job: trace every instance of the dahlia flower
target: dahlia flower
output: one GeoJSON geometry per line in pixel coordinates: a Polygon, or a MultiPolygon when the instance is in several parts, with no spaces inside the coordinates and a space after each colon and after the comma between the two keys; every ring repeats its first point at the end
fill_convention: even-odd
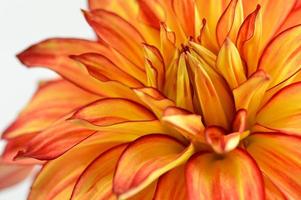
{"type": "Polygon", "coordinates": [[[301,0],[221,0],[217,1],[191,0],[89,0],[89,11],[83,11],[84,16],[97,35],[97,41],[60,38],[49,39],[32,46],[17,56],[28,67],[43,66],[57,72],[61,79],[42,82],[35,95],[13,124],[4,132],[3,137],[8,143],[2,156],[1,187],[5,187],[24,178],[35,164],[42,166],[32,185],[28,200],[100,199],[175,200],[226,200],[301,199],[301,193],[301,0]],[[9,175],[10,183],[4,182],[9,175]]]}

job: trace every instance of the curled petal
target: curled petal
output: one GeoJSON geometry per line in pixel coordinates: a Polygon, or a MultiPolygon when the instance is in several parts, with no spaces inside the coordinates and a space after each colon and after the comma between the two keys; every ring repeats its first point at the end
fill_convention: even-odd
{"type": "Polygon", "coordinates": [[[223,156],[220,156],[213,153],[202,153],[191,158],[186,165],[186,179],[189,199],[197,200],[210,199],[217,199],[222,200],[233,199],[237,200],[240,199],[251,200],[255,199],[260,200],[264,200],[265,198],[264,188],[262,176],[260,170],[252,158],[244,151],[237,149],[223,156]]]}
{"type": "Polygon", "coordinates": [[[160,135],[151,135],[142,137],[130,144],[121,156],[117,166],[114,178],[114,184],[113,189],[116,194],[122,199],[129,197],[135,194],[140,191],[163,174],[168,171],[184,162],[193,154],[194,150],[191,145],[185,149],[183,145],[176,140],[166,136],[160,135]]]}

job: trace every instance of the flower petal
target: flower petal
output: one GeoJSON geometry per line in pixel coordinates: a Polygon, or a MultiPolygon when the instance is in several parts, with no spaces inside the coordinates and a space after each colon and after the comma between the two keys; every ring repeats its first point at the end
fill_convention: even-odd
{"type": "Polygon", "coordinates": [[[114,199],[115,195],[112,190],[113,184],[112,185],[114,171],[119,157],[127,145],[123,144],[115,147],[101,154],[94,160],[88,166],[81,175],[77,181],[76,185],[74,187],[72,194],[72,200],[79,199],[77,200],[84,199],[97,199],[101,200],[114,199]]]}
{"type": "Polygon", "coordinates": [[[301,62],[301,25],[298,25],[287,30],[283,32],[273,39],[265,49],[261,58],[259,62],[259,69],[263,69],[271,76],[272,80],[270,84],[270,88],[278,84],[287,79],[300,70],[301,62]]]}
{"type": "Polygon", "coordinates": [[[249,76],[255,72],[257,68],[257,66],[261,53],[258,48],[260,44],[261,40],[262,28],[262,22],[261,7],[258,5],[254,12],[247,16],[240,28],[237,38],[236,43],[238,49],[241,55],[241,56],[247,64],[247,72],[248,76],[249,76]]]}
{"type": "Polygon", "coordinates": [[[76,111],[72,117],[72,119],[78,119],[86,121],[94,125],[99,126],[106,126],[118,123],[129,121],[138,121],[155,120],[156,118],[153,113],[143,106],[137,103],[125,99],[117,98],[107,98],[98,100],[87,105],[83,107],[76,111]]]}
{"type": "Polygon", "coordinates": [[[278,133],[256,133],[247,138],[246,144],[247,150],[252,156],[256,161],[264,175],[268,177],[271,182],[282,192],[287,199],[298,199],[301,194],[300,187],[301,189],[301,159],[300,161],[301,154],[300,147],[301,141],[300,137],[291,136],[278,133]]]}
{"type": "Polygon", "coordinates": [[[158,118],[161,118],[165,109],[168,107],[176,105],[172,101],[163,96],[160,92],[155,89],[151,88],[140,88],[138,89],[134,89],[134,91],[141,100],[143,102],[151,109],[158,118]]]}
{"type": "MultiPolygon", "coordinates": [[[[131,69],[133,70],[136,68],[132,68],[126,71],[126,72],[121,69],[117,66],[114,63],[104,56],[100,54],[92,53],[85,53],[87,54],[82,54],[78,56],[72,56],[72,58],[78,61],[84,65],[87,69],[91,75],[98,79],[105,81],[111,80],[116,81],[117,81],[128,86],[129,87],[142,87],[143,85],[141,82],[130,75],[128,73],[131,69]]],[[[133,72],[130,74],[134,74],[138,72],[133,72]]]]}
{"type": "Polygon", "coordinates": [[[197,200],[212,199],[227,200],[227,199],[264,200],[264,188],[262,176],[260,171],[253,159],[248,154],[241,150],[237,149],[223,156],[217,155],[213,153],[202,153],[191,158],[188,162],[186,168],[186,179],[189,199],[197,200]]]}
{"type": "Polygon", "coordinates": [[[243,17],[244,19],[242,0],[231,0],[231,1],[226,9],[220,18],[217,24],[216,31],[216,35],[218,43],[221,46],[224,42],[224,41],[228,36],[232,41],[236,41],[236,38],[240,27],[243,22],[243,17]]]}
{"type": "Polygon", "coordinates": [[[45,66],[43,67],[49,68],[62,76],[67,80],[84,89],[95,94],[102,96],[111,96],[118,97],[122,96],[135,99],[135,97],[131,90],[123,85],[114,81],[108,81],[104,82],[96,79],[87,73],[86,68],[79,63],[68,57],[71,55],[77,55],[85,53],[94,52],[107,52],[108,50],[104,47],[95,42],[87,41],[83,40],[69,39],[50,39],[37,44],[29,48],[20,54],[18,56],[22,63],[30,67],[45,66]]]}
{"type": "MultiPolygon", "coordinates": [[[[134,26],[124,19],[115,13],[100,9],[96,10],[89,12],[84,12],[86,18],[89,23],[93,28],[98,35],[98,36],[121,54],[137,65],[139,67],[143,65],[144,62],[142,45],[145,41],[140,33],[134,26]],[[135,37],[135,40],[131,39],[135,37]]],[[[143,68],[141,67],[141,71],[143,68]]]]}
{"type": "Polygon", "coordinates": [[[233,90],[233,93],[235,102],[236,110],[244,109],[247,110],[247,127],[248,127],[253,124],[255,119],[255,115],[260,106],[264,96],[266,90],[270,81],[268,75],[263,71],[258,71],[252,75],[249,79],[237,88],[233,90]]]}
{"type": "Polygon", "coordinates": [[[227,85],[223,78],[212,68],[204,61],[200,58],[193,55],[188,54],[188,62],[194,75],[192,82],[193,82],[194,89],[204,117],[204,120],[207,126],[212,125],[218,125],[223,127],[228,128],[230,121],[228,120],[232,119],[233,113],[233,101],[231,95],[230,90],[227,85]]]}
{"type": "Polygon", "coordinates": [[[157,188],[155,193],[154,200],[161,200],[165,199],[172,200],[186,200],[188,199],[186,186],[185,181],[185,175],[184,166],[180,166],[168,172],[159,178],[159,180],[157,184],[157,188]]]}
{"type": "Polygon", "coordinates": [[[283,88],[274,95],[270,99],[260,110],[257,115],[256,120],[258,124],[268,128],[282,132],[293,134],[301,135],[301,104],[300,106],[301,98],[301,83],[299,82],[287,86],[283,88]]]}
{"type": "Polygon", "coordinates": [[[229,85],[231,89],[233,89],[237,87],[246,80],[246,75],[244,67],[238,51],[235,46],[229,38],[226,38],[226,39],[219,52],[216,65],[217,68],[226,80],[229,85]]]}
{"type": "Polygon", "coordinates": [[[68,82],[63,80],[56,80],[43,83],[39,86],[38,90],[33,97],[30,102],[27,106],[20,114],[16,121],[8,128],[7,128],[2,137],[7,138],[11,138],[25,134],[38,132],[42,131],[48,127],[56,121],[65,115],[71,112],[75,109],[81,106],[96,100],[100,98],[79,88],[68,82]]]}
{"type": "Polygon", "coordinates": [[[204,128],[204,126],[202,122],[201,116],[195,114],[185,113],[181,110],[181,109],[177,108],[170,107],[166,109],[164,113],[164,117],[162,119],[163,123],[166,123],[167,126],[171,132],[177,131],[178,132],[185,137],[190,139],[192,140],[203,141],[204,143],[205,139],[203,134],[204,128]]]}
{"type": "Polygon", "coordinates": [[[140,191],[163,174],[168,171],[177,166],[181,164],[191,156],[194,151],[193,146],[191,145],[185,149],[183,145],[176,140],[166,136],[162,135],[150,135],[142,137],[130,144],[121,156],[117,166],[114,178],[114,184],[113,189],[116,194],[122,199],[129,197],[135,194],[140,191]]]}
{"type": "Polygon", "coordinates": [[[30,173],[33,169],[33,166],[31,165],[25,165],[11,164],[7,164],[3,162],[1,162],[0,165],[0,190],[14,185],[24,180],[30,173]]]}

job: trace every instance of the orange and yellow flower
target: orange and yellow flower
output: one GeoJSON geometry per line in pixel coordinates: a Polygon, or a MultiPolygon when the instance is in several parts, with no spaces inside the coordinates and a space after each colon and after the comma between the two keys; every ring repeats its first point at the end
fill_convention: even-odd
{"type": "Polygon", "coordinates": [[[62,79],[42,83],[31,101],[15,121],[2,135],[8,142],[1,161],[3,166],[0,186],[5,187],[22,179],[37,164],[43,166],[32,185],[29,200],[88,199],[187,200],[219,200],[238,199],[251,200],[300,199],[301,195],[301,0],[222,0],[216,1],[192,0],[89,0],[90,11],[83,11],[84,16],[99,37],[97,41],[56,38],[37,43],[17,56],[28,67],[44,66],[58,73],[62,79]],[[10,175],[12,183],[1,184],[10,175]]]}

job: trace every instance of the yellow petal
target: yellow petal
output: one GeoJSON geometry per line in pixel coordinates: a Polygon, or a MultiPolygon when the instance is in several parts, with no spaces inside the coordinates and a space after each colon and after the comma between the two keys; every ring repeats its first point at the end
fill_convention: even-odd
{"type": "Polygon", "coordinates": [[[235,46],[229,38],[227,38],[224,43],[219,52],[216,65],[217,68],[226,80],[231,89],[233,89],[237,87],[246,80],[246,75],[244,67],[238,51],[235,46]]]}

